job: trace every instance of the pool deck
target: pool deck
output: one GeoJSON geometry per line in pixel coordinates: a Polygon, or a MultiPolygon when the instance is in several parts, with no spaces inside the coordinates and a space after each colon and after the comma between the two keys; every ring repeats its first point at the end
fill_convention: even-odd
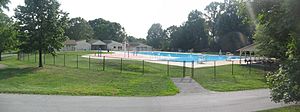
{"type": "MultiPolygon", "coordinates": [[[[119,52],[115,52],[112,54],[103,54],[100,56],[93,54],[85,55],[81,57],[89,58],[89,57],[93,59],[103,59],[104,56],[106,60],[107,59],[121,59],[121,58],[125,60],[138,60],[142,61],[143,60],[147,62],[161,64],[168,64],[168,61],[164,61],[162,60],[167,60],[175,57],[160,56],[156,56],[137,54],[137,55],[130,53],[119,52]]],[[[216,61],[216,66],[228,65],[233,63],[235,64],[245,64],[244,61],[241,61],[241,63],[240,62],[240,60],[232,60],[228,61],[216,61]]],[[[203,63],[194,62],[194,68],[210,67],[214,66],[214,61],[210,61],[206,62],[201,62],[203,63]]],[[[184,63],[182,62],[175,62],[169,61],[169,65],[178,66],[184,66],[184,63]]],[[[192,68],[192,62],[186,62],[185,65],[187,67],[192,68]]]]}

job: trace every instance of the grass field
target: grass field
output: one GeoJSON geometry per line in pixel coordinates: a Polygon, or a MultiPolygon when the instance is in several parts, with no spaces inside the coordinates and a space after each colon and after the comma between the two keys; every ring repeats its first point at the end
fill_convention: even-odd
{"type": "Polygon", "coordinates": [[[295,105],[291,106],[285,107],[273,109],[260,111],[258,112],[300,112],[300,105],[295,105]]]}
{"type": "Polygon", "coordinates": [[[118,71],[107,71],[103,72],[95,71],[81,68],[77,69],[70,67],[64,67],[48,65],[43,68],[38,68],[34,67],[35,65],[29,63],[18,61],[14,59],[9,59],[0,63],[8,65],[8,68],[0,70],[0,92],[9,93],[15,93],[38,94],[52,94],[75,95],[90,95],[113,96],[154,96],[175,95],[179,91],[170,80],[167,76],[152,75],[143,75],[139,73],[129,72],[122,73],[122,74],[118,71]]]}
{"type": "Polygon", "coordinates": [[[195,70],[195,74],[196,74],[194,79],[204,87],[210,90],[217,91],[222,91],[220,92],[229,91],[246,90],[253,89],[265,88],[269,87],[265,84],[266,80],[264,76],[264,71],[263,69],[255,68],[251,68],[251,72],[249,72],[249,68],[248,66],[236,65],[233,66],[233,75],[232,72],[232,65],[224,65],[226,66],[222,66],[216,67],[216,75],[214,75],[214,72],[213,67],[204,68],[200,68],[195,70]]]}
{"type": "MultiPolygon", "coordinates": [[[[78,95],[90,95],[113,96],[156,96],[175,95],[179,91],[171,81],[169,77],[182,77],[184,68],[175,66],[170,66],[170,72],[168,77],[167,73],[167,65],[149,63],[145,62],[144,70],[142,61],[124,60],[122,62],[122,74],[121,71],[121,60],[105,60],[105,71],[103,71],[103,60],[90,59],[80,57],[80,55],[87,54],[93,54],[93,52],[67,52],[63,53],[59,53],[55,58],[49,54],[45,56],[46,62],[46,66],[43,68],[36,68],[35,55],[27,55],[20,61],[16,59],[16,57],[5,58],[0,64],[4,64],[8,66],[8,68],[0,70],[0,92],[9,93],[19,93],[42,94],[55,94],[78,95]],[[78,69],[77,66],[77,55],[79,55],[78,60],[78,69]]],[[[263,70],[256,68],[252,68],[250,75],[246,66],[234,65],[234,75],[231,74],[231,65],[216,67],[217,72],[214,78],[214,71],[212,67],[206,68],[194,69],[195,74],[194,79],[207,89],[217,91],[232,91],[252,89],[263,88],[267,87],[265,83],[263,70]]],[[[191,76],[191,69],[186,67],[186,76],[191,76]]]]}

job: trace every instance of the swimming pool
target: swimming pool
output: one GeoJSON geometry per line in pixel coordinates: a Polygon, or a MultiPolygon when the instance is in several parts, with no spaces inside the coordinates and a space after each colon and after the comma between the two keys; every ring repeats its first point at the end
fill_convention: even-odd
{"type": "Polygon", "coordinates": [[[213,61],[222,61],[229,60],[240,59],[240,57],[239,56],[235,56],[217,55],[199,54],[185,53],[167,52],[160,52],[156,51],[154,52],[144,51],[142,52],[137,52],[137,54],[148,55],[155,56],[159,56],[157,57],[161,59],[159,60],[167,60],[177,62],[184,62],[182,61],[189,62],[196,62],[213,61]]]}

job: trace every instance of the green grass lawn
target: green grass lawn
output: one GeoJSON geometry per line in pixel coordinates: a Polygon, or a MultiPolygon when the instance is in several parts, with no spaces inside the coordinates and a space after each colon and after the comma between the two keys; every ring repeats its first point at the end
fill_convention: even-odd
{"type": "Polygon", "coordinates": [[[291,106],[285,107],[273,109],[260,111],[258,112],[300,112],[300,105],[295,105],[291,106]]]}
{"type": "MultiPolygon", "coordinates": [[[[142,61],[124,60],[122,62],[122,70],[121,67],[121,59],[110,60],[106,59],[103,67],[104,60],[89,59],[80,57],[80,55],[88,54],[92,54],[95,52],[82,51],[84,52],[68,52],[60,53],[54,58],[49,54],[46,55],[46,66],[43,68],[37,68],[37,63],[34,55],[27,55],[20,61],[16,60],[14,56],[6,59],[0,63],[8,66],[8,68],[0,70],[0,92],[9,93],[22,93],[45,94],[55,94],[78,95],[90,95],[113,96],[156,96],[175,95],[179,91],[172,82],[169,77],[183,77],[183,68],[176,66],[170,66],[170,72],[168,77],[167,73],[167,65],[149,63],[145,62],[144,70],[142,61]],[[77,55],[79,55],[78,60],[78,68],[77,65],[77,55]],[[102,70],[105,66],[105,71],[102,70]]],[[[195,74],[194,79],[207,89],[215,91],[232,91],[253,89],[262,88],[266,88],[263,69],[253,68],[250,76],[247,67],[238,65],[234,65],[234,77],[231,73],[231,65],[227,66],[221,66],[216,68],[217,70],[216,78],[214,78],[213,67],[194,69],[195,74]]],[[[191,76],[191,69],[186,67],[186,76],[191,76]]]]}
{"type": "Polygon", "coordinates": [[[248,66],[238,65],[234,65],[233,68],[233,76],[232,73],[232,65],[226,65],[224,66],[220,66],[216,67],[216,76],[214,75],[214,71],[212,67],[204,68],[200,68],[195,70],[195,74],[196,74],[194,79],[198,82],[205,88],[209,89],[209,90],[225,92],[223,91],[230,91],[247,90],[252,89],[267,88],[266,80],[264,76],[264,71],[261,69],[254,67],[251,68],[251,73],[249,72],[249,68],[248,66]]]}
{"type": "Polygon", "coordinates": [[[168,77],[160,75],[143,75],[139,73],[131,72],[126,72],[121,74],[119,71],[112,70],[108,71],[97,71],[81,68],[77,69],[70,67],[65,67],[48,65],[43,68],[36,68],[35,64],[19,61],[15,59],[9,59],[0,63],[8,65],[8,68],[0,70],[0,92],[7,93],[46,94],[52,94],[75,95],[90,95],[113,96],[154,96],[175,95],[178,91],[178,90],[168,77]]]}

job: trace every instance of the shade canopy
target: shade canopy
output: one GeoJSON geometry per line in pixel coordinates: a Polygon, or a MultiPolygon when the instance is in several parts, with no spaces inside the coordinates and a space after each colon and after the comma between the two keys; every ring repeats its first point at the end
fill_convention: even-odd
{"type": "Polygon", "coordinates": [[[237,50],[237,51],[244,52],[257,52],[258,50],[256,45],[255,44],[251,44],[251,45],[246,46],[237,50]]]}

